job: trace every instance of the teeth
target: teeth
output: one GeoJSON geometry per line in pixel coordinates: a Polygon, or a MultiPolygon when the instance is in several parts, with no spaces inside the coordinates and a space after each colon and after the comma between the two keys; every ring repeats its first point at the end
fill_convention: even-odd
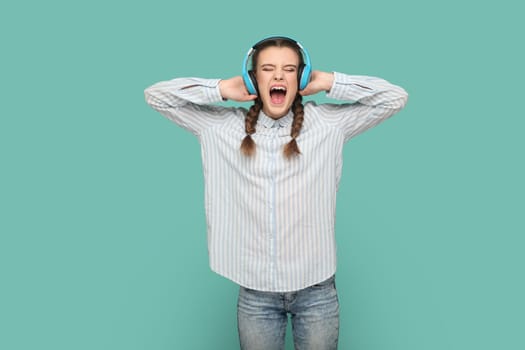
{"type": "Polygon", "coordinates": [[[286,88],[281,86],[275,86],[277,87],[273,87],[272,86],[271,91],[277,91],[275,90],[282,91],[286,91],[286,88]]]}

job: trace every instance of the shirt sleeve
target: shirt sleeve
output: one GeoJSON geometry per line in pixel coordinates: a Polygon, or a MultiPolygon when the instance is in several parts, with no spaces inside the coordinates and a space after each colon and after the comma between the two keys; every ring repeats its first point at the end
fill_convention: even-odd
{"type": "Polygon", "coordinates": [[[399,111],[404,107],[408,99],[408,93],[402,88],[392,84],[383,79],[375,77],[348,75],[342,73],[334,72],[334,82],[327,96],[338,100],[346,101],[344,103],[336,104],[323,104],[318,106],[319,117],[323,118],[329,123],[339,128],[343,131],[346,141],[372,127],[377,125],[399,111]]]}
{"type": "Polygon", "coordinates": [[[157,83],[149,87],[144,91],[146,102],[154,109],[180,126],[198,136],[206,129],[223,122],[232,114],[232,108],[210,105],[223,100],[220,94],[219,85],[220,79],[182,78],[178,78],[171,80],[157,83]]]}

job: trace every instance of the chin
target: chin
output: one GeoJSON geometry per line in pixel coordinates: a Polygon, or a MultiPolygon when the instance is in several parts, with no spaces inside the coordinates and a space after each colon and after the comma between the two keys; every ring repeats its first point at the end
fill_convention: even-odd
{"type": "Polygon", "coordinates": [[[263,104],[263,112],[268,116],[274,119],[277,119],[282,117],[286,115],[290,110],[293,101],[290,101],[290,102],[281,106],[277,106],[273,105],[270,103],[266,104],[266,108],[264,105],[264,101],[263,104]]]}
{"type": "Polygon", "coordinates": [[[285,108],[286,107],[281,108],[277,108],[273,107],[275,108],[270,108],[264,113],[268,116],[272,118],[276,119],[280,118],[284,116],[289,112],[290,108],[291,107],[285,108]]]}

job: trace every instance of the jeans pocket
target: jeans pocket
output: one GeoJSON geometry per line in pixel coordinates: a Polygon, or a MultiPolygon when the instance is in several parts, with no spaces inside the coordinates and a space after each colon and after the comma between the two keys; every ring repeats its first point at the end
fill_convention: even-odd
{"type": "Polygon", "coordinates": [[[332,287],[332,286],[335,287],[335,275],[334,275],[329,278],[323,281],[313,285],[309,288],[316,289],[320,289],[332,287]]]}

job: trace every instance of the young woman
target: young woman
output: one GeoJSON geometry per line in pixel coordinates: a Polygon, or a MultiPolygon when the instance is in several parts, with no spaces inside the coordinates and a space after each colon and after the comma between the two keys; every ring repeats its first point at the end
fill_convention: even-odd
{"type": "Polygon", "coordinates": [[[344,142],[386,119],[403,108],[407,100],[407,94],[403,89],[379,78],[312,70],[308,53],[297,41],[284,37],[270,37],[259,42],[251,48],[244,60],[243,75],[227,79],[180,78],[155,84],[144,91],[148,104],[168,118],[197,136],[200,141],[205,182],[205,205],[208,228],[208,246],[211,269],[240,285],[238,304],[238,329],[242,349],[283,349],[288,313],[291,317],[295,349],[337,349],[340,308],[335,287],[336,251],[334,234],[336,193],[342,170],[342,153],[344,142]],[[324,91],[328,97],[345,102],[318,105],[313,102],[302,103],[302,96],[312,95],[324,91]],[[254,101],[250,109],[212,105],[227,99],[242,102],[254,101]]]}

